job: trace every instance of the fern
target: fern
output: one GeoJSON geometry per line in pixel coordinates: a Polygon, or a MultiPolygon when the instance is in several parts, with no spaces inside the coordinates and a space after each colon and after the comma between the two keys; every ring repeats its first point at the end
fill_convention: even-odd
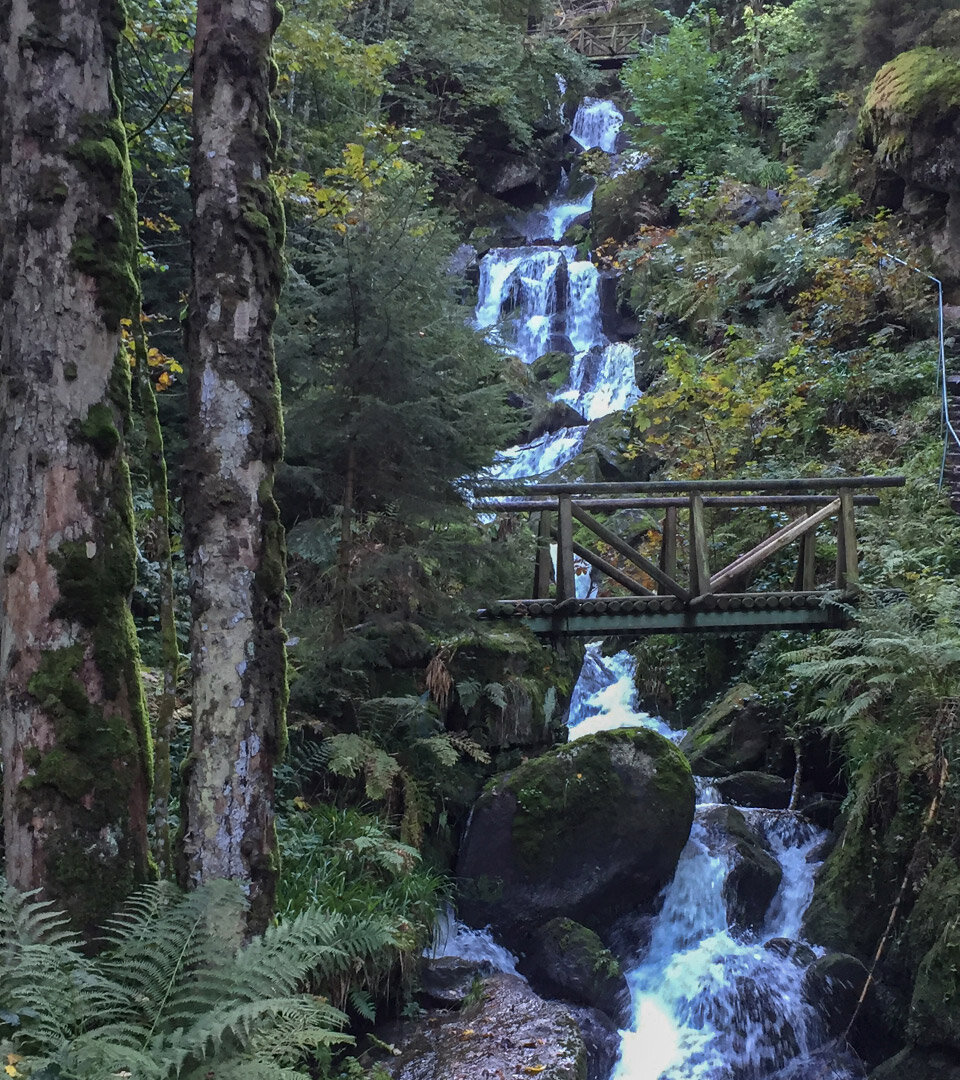
{"type": "Polygon", "coordinates": [[[304,992],[315,979],[333,981],[352,970],[390,940],[381,923],[344,919],[314,907],[272,928],[244,946],[239,945],[244,902],[238,885],[217,881],[183,897],[166,882],[145,887],[105,926],[103,953],[92,959],[85,955],[65,916],[32,894],[20,894],[4,884],[0,898],[0,951],[5,969],[0,992],[0,1053],[18,1054],[17,1070],[25,1075],[56,1075],[65,1080],[96,1080],[118,1073],[138,1080],[193,1080],[208,1076],[246,1078],[306,1077],[298,1066],[316,1051],[350,1038],[341,1031],[347,1017],[324,999],[304,992]]]}

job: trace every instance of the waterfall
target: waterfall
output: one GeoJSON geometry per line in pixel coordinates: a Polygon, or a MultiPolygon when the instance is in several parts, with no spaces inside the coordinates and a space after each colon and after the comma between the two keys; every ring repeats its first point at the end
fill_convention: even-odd
{"type": "Polygon", "coordinates": [[[608,153],[615,153],[616,143],[623,121],[623,116],[611,101],[587,97],[577,111],[571,133],[572,138],[585,149],[598,148],[608,153]]]}
{"type": "MultiPolygon", "coordinates": [[[[553,397],[570,405],[587,422],[629,407],[639,396],[634,373],[634,352],[628,344],[608,341],[601,328],[600,274],[591,261],[577,259],[574,247],[557,246],[572,221],[591,210],[593,190],[568,198],[569,176],[564,174],[557,194],[544,208],[533,211],[515,223],[526,240],[525,246],[489,250],[481,262],[475,325],[487,331],[489,340],[528,364],[550,351],[568,352],[573,358],[570,379],[553,397]]],[[[487,476],[492,479],[507,480],[546,475],[571,461],[582,449],[586,433],[585,427],[566,428],[521,447],[505,450],[487,476]]],[[[612,150],[623,118],[612,102],[587,98],[575,114],[572,135],[581,146],[612,150]]]]}

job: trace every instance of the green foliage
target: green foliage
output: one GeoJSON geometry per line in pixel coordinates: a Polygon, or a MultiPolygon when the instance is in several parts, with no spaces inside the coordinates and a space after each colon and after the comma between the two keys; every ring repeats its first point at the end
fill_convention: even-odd
{"type": "Polygon", "coordinates": [[[0,938],[4,975],[0,996],[0,1052],[15,1055],[17,1074],[68,1080],[102,1080],[103,1076],[127,1072],[139,1078],[199,1079],[211,1075],[248,1080],[308,1076],[300,1067],[309,1056],[349,1038],[339,1032],[347,1017],[322,999],[304,992],[310,980],[330,980],[384,942],[386,936],[378,926],[354,924],[320,909],[305,910],[239,947],[244,902],[238,885],[220,881],[183,896],[167,883],[145,887],[106,925],[103,951],[95,958],[88,957],[64,917],[49,904],[5,887],[0,902],[0,938]]]}
{"type": "Polygon", "coordinates": [[[736,138],[740,125],[731,84],[723,70],[721,57],[711,51],[708,32],[690,19],[674,21],[667,35],[654,38],[636,59],[624,67],[621,78],[631,97],[631,108],[644,126],[634,136],[636,146],[655,154],[666,167],[672,166],[691,171],[714,172],[722,165],[726,146],[736,138]]]}

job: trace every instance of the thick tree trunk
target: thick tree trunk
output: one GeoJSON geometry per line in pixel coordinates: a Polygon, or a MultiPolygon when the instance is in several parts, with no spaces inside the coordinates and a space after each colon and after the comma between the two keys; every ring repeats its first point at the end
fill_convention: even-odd
{"type": "Polygon", "coordinates": [[[79,925],[88,930],[148,873],[146,818],[151,760],[134,630],[127,602],[134,582],[133,513],[122,435],[129,411],[129,366],[119,351],[119,323],[135,304],[136,215],[125,137],[111,80],[111,65],[124,16],[115,0],[5,0],[0,6],[0,558],[0,716],[7,877],[20,888],[38,887],[68,908],[79,925]]]}
{"type": "Polygon", "coordinates": [[[284,740],[285,674],[284,641],[280,618],[284,595],[284,539],[272,493],[275,464],[280,457],[282,437],[272,333],[282,272],[283,211],[268,175],[279,131],[268,100],[274,79],[269,47],[280,13],[272,0],[200,0],[194,60],[194,142],[191,175],[193,202],[193,281],[188,330],[191,416],[189,473],[186,479],[185,534],[192,589],[193,740],[182,792],[181,881],[188,886],[221,876],[244,881],[251,901],[250,929],[263,928],[272,909],[276,871],[272,770],[284,740]]]}

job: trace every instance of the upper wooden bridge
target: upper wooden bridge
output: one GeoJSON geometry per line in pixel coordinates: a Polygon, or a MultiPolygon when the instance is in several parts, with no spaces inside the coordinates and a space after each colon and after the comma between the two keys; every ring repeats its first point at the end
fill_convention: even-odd
{"type": "Polygon", "coordinates": [[[604,67],[617,67],[636,56],[641,46],[651,40],[653,32],[646,22],[636,21],[605,23],[581,23],[569,26],[556,24],[537,32],[539,36],[560,36],[578,53],[604,67]]]}
{"type": "Polygon", "coordinates": [[[481,618],[521,620],[536,633],[553,637],[614,635],[632,637],[655,633],[827,628],[844,625],[845,605],[856,600],[859,578],[855,509],[880,503],[873,489],[903,486],[901,476],[848,476],[824,478],[627,483],[486,484],[475,488],[475,505],[484,512],[537,514],[537,548],[531,598],[500,600],[479,612],[481,618]],[[746,516],[759,512],[770,535],[714,572],[711,568],[711,527],[720,524],[727,533],[751,529],[746,516]],[[649,523],[628,522],[629,539],[594,516],[618,511],[644,511],[649,523]],[[589,567],[604,577],[598,596],[577,597],[578,564],[584,574],[589,567]],[[824,560],[817,557],[818,530],[829,526],[837,552],[824,581],[824,560]],[[798,548],[790,588],[782,588],[783,559],[773,568],[768,561],[794,543],[798,548]],[[791,519],[770,533],[771,511],[791,519]],[[768,573],[758,582],[755,574],[766,563],[768,573]]]}

